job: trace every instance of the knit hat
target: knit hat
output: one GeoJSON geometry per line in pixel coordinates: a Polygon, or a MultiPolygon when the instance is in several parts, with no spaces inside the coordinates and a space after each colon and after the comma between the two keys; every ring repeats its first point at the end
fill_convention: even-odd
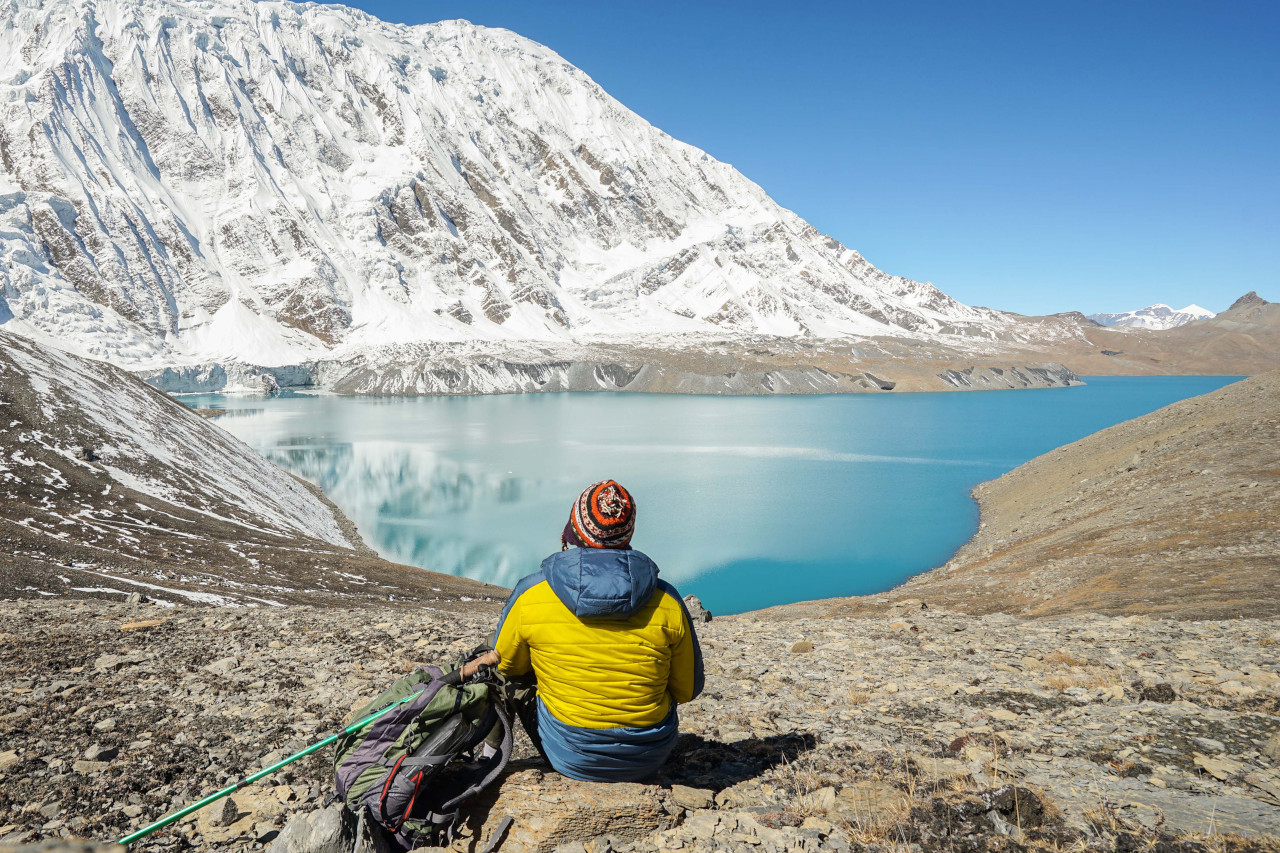
{"type": "Polygon", "coordinates": [[[582,492],[574,504],[562,538],[565,543],[581,547],[620,549],[627,548],[634,532],[636,512],[635,503],[630,494],[616,481],[607,480],[592,485],[582,492]]]}

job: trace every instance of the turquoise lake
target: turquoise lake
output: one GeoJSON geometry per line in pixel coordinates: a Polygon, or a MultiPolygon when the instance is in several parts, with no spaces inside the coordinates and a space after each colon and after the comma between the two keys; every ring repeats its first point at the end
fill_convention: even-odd
{"type": "Polygon", "coordinates": [[[183,396],[188,405],[227,408],[217,423],[283,467],[316,483],[356,524],[368,543],[388,559],[510,587],[556,549],[573,499],[587,484],[610,477],[624,483],[638,502],[635,547],[649,554],[683,594],[696,593],[713,613],[731,613],[801,600],[882,591],[946,561],[977,529],[977,509],[969,490],[1048,450],[1181,399],[1214,390],[1234,380],[1226,377],[1089,378],[1083,387],[1047,390],[782,397],[724,397],[602,393],[575,393],[461,397],[359,398],[298,394],[269,398],[210,395],[183,396]]]}

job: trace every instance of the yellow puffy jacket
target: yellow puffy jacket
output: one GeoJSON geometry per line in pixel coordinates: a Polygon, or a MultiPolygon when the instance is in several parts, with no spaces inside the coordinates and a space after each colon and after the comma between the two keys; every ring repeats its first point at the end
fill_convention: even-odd
{"type": "Polygon", "coordinates": [[[501,658],[499,671],[511,675],[537,674],[538,694],[547,711],[565,725],[589,729],[649,727],[663,722],[674,703],[686,703],[702,692],[703,680],[702,654],[690,618],[675,587],[657,578],[657,565],[640,551],[575,548],[548,556],[538,572],[519,581],[502,612],[493,643],[501,658]]]}

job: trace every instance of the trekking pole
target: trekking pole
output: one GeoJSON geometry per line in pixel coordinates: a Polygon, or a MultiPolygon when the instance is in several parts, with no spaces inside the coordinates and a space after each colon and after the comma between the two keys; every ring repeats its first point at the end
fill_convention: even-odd
{"type": "Polygon", "coordinates": [[[351,734],[397,707],[419,696],[424,691],[417,691],[329,736],[320,741],[201,800],[155,822],[121,839],[117,843],[126,846],[206,806],[243,788],[297,760],[313,753],[331,744],[344,735],[351,734]]]}

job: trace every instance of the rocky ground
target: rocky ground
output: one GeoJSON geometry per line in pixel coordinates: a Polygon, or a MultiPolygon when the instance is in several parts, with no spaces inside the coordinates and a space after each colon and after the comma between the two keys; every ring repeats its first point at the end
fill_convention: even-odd
{"type": "Polygon", "coordinates": [[[1201,619],[1280,615],[1280,382],[1280,371],[1272,371],[1117,425],[1045,454],[975,489],[982,519],[979,531],[944,567],[919,576],[888,594],[773,608],[772,616],[867,613],[878,611],[900,599],[915,598],[970,612],[1044,615],[1083,612],[1161,615],[1201,619]]]}
{"type": "MultiPolygon", "coordinates": [[[[682,741],[660,785],[600,786],[569,782],[538,763],[526,741],[496,797],[477,801],[462,849],[477,850],[506,814],[515,818],[501,850],[652,851],[677,849],[844,850],[1280,849],[1280,625],[1276,619],[1193,622],[1087,615],[1026,620],[1004,615],[968,616],[906,600],[877,616],[779,620],[748,614],[700,625],[708,669],[706,693],[682,711],[682,741]]],[[[117,838],[331,732],[350,711],[415,662],[453,660],[491,629],[494,606],[247,609],[133,606],[86,600],[0,602],[0,844],[72,837],[117,838]]],[[[136,845],[139,850],[271,848],[281,853],[312,849],[298,840],[339,820],[333,806],[325,812],[331,757],[322,752],[234,795],[233,808],[212,807],[136,845]]]]}

